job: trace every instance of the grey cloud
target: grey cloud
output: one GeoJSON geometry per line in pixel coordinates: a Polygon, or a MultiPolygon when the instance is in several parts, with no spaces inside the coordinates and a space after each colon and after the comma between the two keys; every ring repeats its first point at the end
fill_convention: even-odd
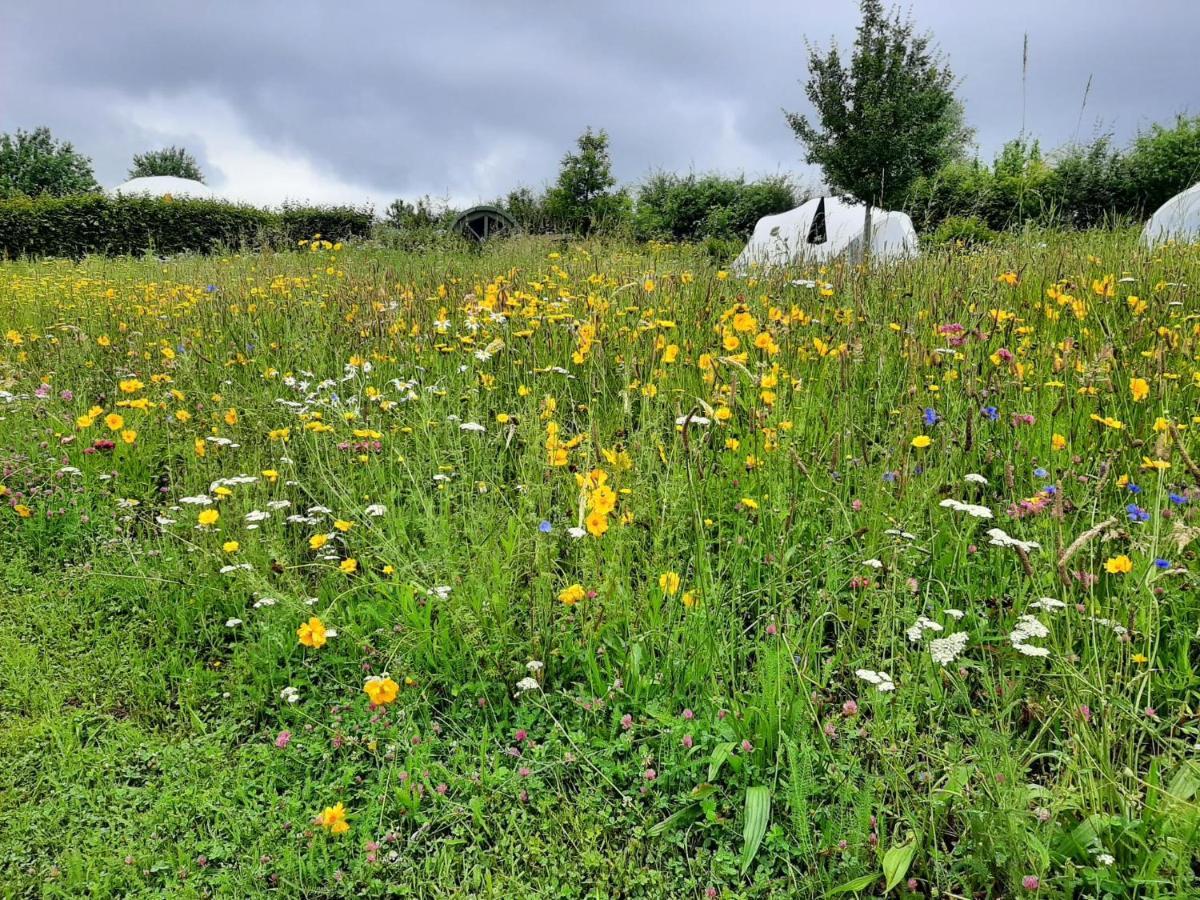
{"type": "MultiPolygon", "coordinates": [[[[262,148],[303,155],[321,172],[384,196],[431,193],[485,199],[522,183],[538,185],[552,178],[559,158],[587,124],[609,130],[618,176],[634,181],[655,168],[787,171],[813,181],[780,111],[803,108],[804,40],[852,42],[855,3],[682,2],[538,3],[212,3],[202,7],[142,2],[101,4],[55,0],[0,10],[0,131],[46,123],[94,157],[102,182],[120,181],[132,155],[163,138],[138,128],[120,113],[124,104],[155,98],[214,98],[234,109],[247,135],[262,148]]],[[[1022,127],[1021,44],[1026,31],[1031,39],[1025,122],[1047,147],[1110,130],[1122,141],[1153,121],[1164,121],[1193,104],[1194,40],[1200,25],[1200,6],[1188,0],[1141,3],[1027,0],[981,5],[915,0],[911,12],[937,39],[962,81],[961,92],[985,159],[1022,127]],[[1082,117],[1080,107],[1089,74],[1094,82],[1082,117]]],[[[195,147],[200,123],[168,139],[195,147]]]]}

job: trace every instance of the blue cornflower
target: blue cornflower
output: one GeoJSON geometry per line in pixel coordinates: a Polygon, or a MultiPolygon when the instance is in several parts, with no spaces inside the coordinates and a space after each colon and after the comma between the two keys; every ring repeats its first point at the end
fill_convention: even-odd
{"type": "Polygon", "coordinates": [[[923,412],[923,421],[926,426],[934,426],[940,419],[939,414],[932,408],[925,408],[923,412]]]}
{"type": "Polygon", "coordinates": [[[986,406],[981,409],[982,414],[992,421],[997,421],[999,418],[999,414],[998,409],[994,406],[986,406]]]}
{"type": "Polygon", "coordinates": [[[1034,476],[1040,479],[1044,479],[1048,477],[1049,474],[1045,468],[1039,467],[1033,471],[1034,476]]]}
{"type": "Polygon", "coordinates": [[[1170,562],[1165,559],[1159,558],[1154,561],[1155,567],[1161,569],[1166,569],[1170,567],[1170,562]]]}
{"type": "Polygon", "coordinates": [[[1042,489],[1044,494],[1052,496],[1057,494],[1057,485],[1048,485],[1042,489]]]}
{"type": "Polygon", "coordinates": [[[1168,495],[1171,502],[1177,505],[1183,505],[1188,502],[1187,498],[1177,493],[1172,492],[1168,495]]]}
{"type": "Polygon", "coordinates": [[[551,533],[553,527],[550,521],[546,520],[542,520],[539,524],[538,528],[541,533],[546,534],[551,533]]]}
{"type": "Polygon", "coordinates": [[[888,483],[893,483],[896,479],[896,472],[892,471],[887,471],[883,473],[883,480],[888,483]]]}
{"type": "Polygon", "coordinates": [[[1126,507],[1126,511],[1131,522],[1144,522],[1148,521],[1150,517],[1148,512],[1135,504],[1130,504],[1126,507]]]}
{"type": "Polygon", "coordinates": [[[218,286],[214,284],[209,284],[204,289],[206,293],[213,293],[218,291],[218,286]]]}
{"type": "Polygon", "coordinates": [[[1138,485],[1130,481],[1127,485],[1127,489],[1132,493],[1136,495],[1142,493],[1142,488],[1138,485]]]}

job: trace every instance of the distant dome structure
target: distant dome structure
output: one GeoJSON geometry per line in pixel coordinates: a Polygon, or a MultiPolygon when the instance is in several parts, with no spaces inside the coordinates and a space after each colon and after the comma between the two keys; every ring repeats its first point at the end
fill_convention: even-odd
{"type": "Polygon", "coordinates": [[[115,196],[139,196],[160,197],[169,196],[182,199],[217,199],[217,193],[202,182],[173,176],[147,176],[133,178],[112,189],[111,194],[115,196]]]}
{"type": "Polygon", "coordinates": [[[1200,242],[1200,183],[1174,196],[1160,207],[1149,219],[1142,233],[1142,243],[1152,247],[1172,240],[1181,243],[1200,242]]]}
{"type": "MultiPolygon", "coordinates": [[[[865,210],[862,204],[845,201],[835,197],[813,198],[793,210],[760,218],[746,247],[733,263],[734,272],[744,273],[755,267],[767,269],[796,265],[821,264],[842,256],[854,261],[862,259],[862,241],[865,210]]],[[[870,242],[870,255],[879,261],[913,258],[918,254],[918,239],[910,218],[906,214],[872,207],[870,242]]]]}

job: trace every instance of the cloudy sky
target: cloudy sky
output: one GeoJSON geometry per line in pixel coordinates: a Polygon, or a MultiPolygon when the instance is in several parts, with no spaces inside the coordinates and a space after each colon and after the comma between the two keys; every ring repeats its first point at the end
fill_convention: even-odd
{"type": "MultiPolygon", "coordinates": [[[[854,1],[604,0],[595,3],[517,0],[410,2],[231,2],[5,0],[0,5],[0,132],[45,125],[92,157],[100,183],[111,187],[124,179],[133,152],[180,143],[197,155],[211,185],[229,196],[264,204],[296,199],[386,203],[427,194],[459,204],[490,200],[521,184],[539,187],[553,178],[559,159],[586,125],[608,129],[617,177],[633,182],[657,169],[792,174],[803,183],[817,182],[780,110],[806,110],[804,41],[851,43],[858,10],[854,1]]],[[[1200,0],[1008,0],[988,2],[906,1],[919,25],[931,29],[962,82],[960,90],[981,153],[986,159],[1023,127],[1049,147],[1107,132],[1121,140],[1181,112],[1200,113],[1195,40],[1200,31],[1200,0]],[[1022,42],[1028,32],[1029,65],[1022,113],[1022,42]]]]}

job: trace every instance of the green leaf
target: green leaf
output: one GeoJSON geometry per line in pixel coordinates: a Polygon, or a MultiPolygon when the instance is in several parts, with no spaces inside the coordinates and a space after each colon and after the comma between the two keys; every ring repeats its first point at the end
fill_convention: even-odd
{"type": "Polygon", "coordinates": [[[884,855],[882,863],[883,872],[886,880],[885,893],[895,888],[906,876],[916,852],[917,844],[916,838],[912,837],[904,844],[890,848],[884,855]]]}
{"type": "Polygon", "coordinates": [[[827,896],[832,896],[847,893],[857,893],[870,887],[879,877],[879,873],[872,873],[852,880],[836,887],[830,890],[827,896]]]}
{"type": "Polygon", "coordinates": [[[744,841],[741,872],[744,876],[758,850],[766,831],[770,816],[771,797],[769,789],[765,786],[753,786],[747,789],[745,807],[745,818],[743,834],[744,841]]]}
{"type": "Polygon", "coordinates": [[[718,744],[712,752],[707,778],[709,782],[715,781],[716,777],[719,773],[723,765],[736,745],[736,742],[730,742],[718,744]]]}

